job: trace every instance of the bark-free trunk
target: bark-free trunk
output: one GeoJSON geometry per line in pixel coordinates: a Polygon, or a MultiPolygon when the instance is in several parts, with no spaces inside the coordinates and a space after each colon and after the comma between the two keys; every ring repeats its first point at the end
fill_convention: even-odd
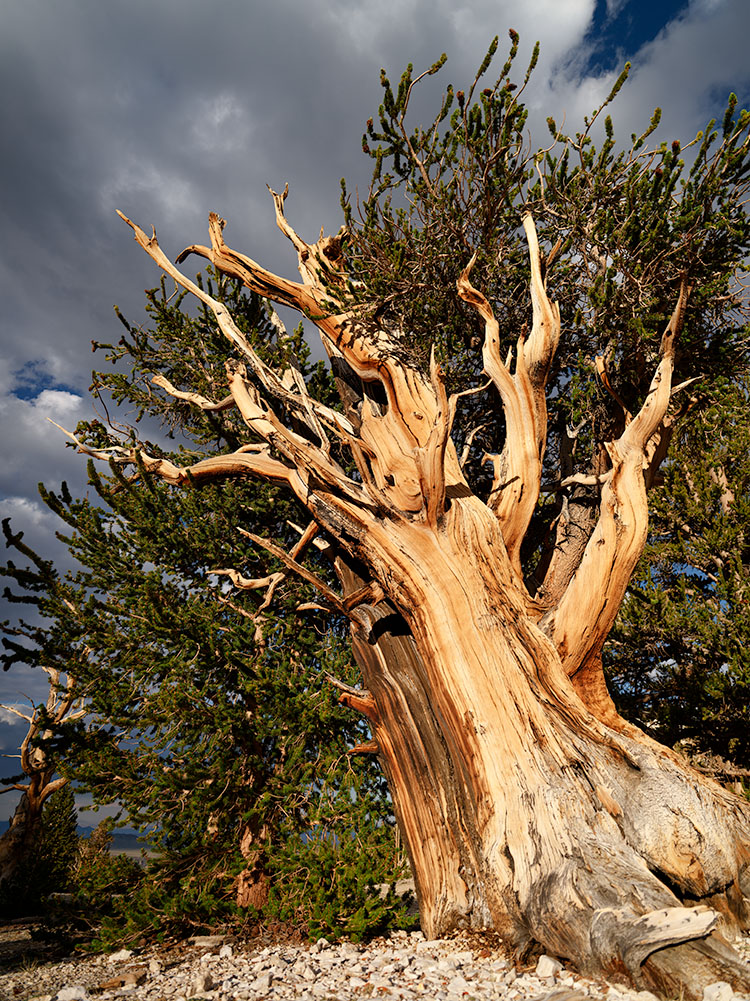
{"type": "Polygon", "coordinates": [[[626,976],[634,984],[668,990],[682,984],[700,998],[704,985],[723,976],[738,987],[750,985],[746,968],[727,957],[725,943],[715,932],[717,916],[707,909],[683,910],[683,902],[720,907],[725,932],[748,926],[743,893],[750,893],[750,813],[745,802],[688,768],[676,756],[626,727],[605,726],[583,703],[548,638],[529,617],[524,599],[510,574],[498,581],[497,550],[502,544],[489,525],[480,533],[471,501],[454,502],[440,532],[424,526],[399,533],[391,528],[387,537],[387,575],[408,614],[409,637],[400,637],[404,652],[398,657],[373,608],[360,605],[354,645],[375,705],[368,715],[391,786],[401,829],[410,848],[423,930],[433,938],[462,927],[497,930],[524,951],[535,943],[583,968],[626,976]],[[663,948],[698,939],[690,951],[663,948]]]}
{"type": "MultiPolygon", "coordinates": [[[[449,395],[434,358],[427,374],[412,363],[403,338],[349,300],[340,237],[303,242],[284,219],[284,195],[274,195],[278,224],[297,249],[302,283],[282,279],[226,246],[219,217],[210,217],[211,247],[190,247],[195,252],[254,291],[297,309],[316,322],[342,388],[343,413],[314,400],[293,367],[278,375],[263,363],[224,307],[180,272],[155,241],[132,223],[137,240],[156,262],[209,308],[242,361],[230,357],[225,368],[232,400],[254,437],[234,453],[208,458],[185,468],[131,446],[97,450],[71,437],[87,454],[138,466],[177,485],[249,473],[289,487],[313,518],[292,554],[250,535],[318,589],[328,606],[349,617],[366,689],[346,692],[341,699],[368,717],[410,853],[425,934],[438,936],[462,927],[496,930],[525,952],[535,944],[585,969],[623,977],[632,983],[701,998],[703,985],[719,979],[750,989],[748,971],[721,935],[747,925],[750,810],[747,803],[703,777],[620,718],[606,692],[600,654],[648,535],[646,482],[659,460],[669,418],[675,347],[690,290],[683,281],[676,307],[662,338],[659,362],[641,410],[622,419],[617,440],[601,443],[589,472],[561,478],[560,489],[588,490],[598,512],[584,527],[572,517],[558,519],[555,547],[532,594],[523,577],[521,550],[540,496],[547,427],[545,388],[560,332],[560,311],[547,297],[533,221],[523,219],[529,246],[533,327],[520,333],[513,363],[503,360],[497,321],[486,298],[470,284],[471,261],[457,282],[458,295],[484,319],[483,365],[502,403],[506,436],[486,501],[472,494],[450,434],[460,398],[449,395]],[[321,530],[336,556],[345,594],[338,595],[299,560],[321,530]]],[[[154,381],[169,394],[211,411],[223,406],[159,378],[154,381]]],[[[234,573],[239,587],[264,586],[234,573]]]]}

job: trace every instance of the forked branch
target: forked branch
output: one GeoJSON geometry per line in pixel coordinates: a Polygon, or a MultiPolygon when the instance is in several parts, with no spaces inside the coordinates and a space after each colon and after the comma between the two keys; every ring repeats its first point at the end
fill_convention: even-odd
{"type": "Polygon", "coordinates": [[[458,293],[463,300],[474,307],[485,323],[483,354],[484,370],[500,393],[506,424],[506,437],[502,453],[491,457],[494,469],[493,483],[488,503],[498,518],[510,559],[519,578],[521,574],[520,550],[536,506],[541,485],[542,461],[546,442],[547,416],[545,393],[547,379],[560,334],[560,317],[558,305],[550,302],[544,287],[536,229],[531,215],[525,215],[523,223],[528,242],[531,274],[530,283],[533,321],[530,335],[522,330],[517,343],[515,372],[511,374],[509,363],[501,357],[499,324],[487,299],[470,283],[470,274],[476,258],[472,258],[457,282],[458,293]]]}
{"type": "Polygon", "coordinates": [[[675,343],[684,323],[685,310],[690,291],[689,286],[683,281],[675,308],[662,338],[661,357],[644,403],[617,440],[607,445],[612,473],[603,485],[598,521],[585,549],[579,566],[555,608],[542,619],[542,626],[556,645],[566,671],[572,674],[596,663],[600,672],[599,653],[617,614],[646,540],[648,521],[645,472],[651,458],[651,443],[662,431],[670,402],[675,343]]]}
{"type": "Polygon", "coordinates": [[[419,468],[423,449],[432,454],[436,438],[451,480],[463,481],[452,444],[442,430],[446,418],[438,415],[439,407],[433,383],[399,361],[402,353],[390,333],[367,318],[367,309],[342,307],[344,277],[341,271],[341,236],[320,239],[312,246],[304,242],[286,221],[283,209],[286,191],[282,195],[272,192],[278,225],[296,248],[303,283],[291,282],[262,268],[257,262],[228,248],[223,239],[224,222],[213,213],[210,218],[211,247],[191,246],[179,256],[178,262],[191,252],[205,257],[219,270],[238,279],[254,292],[294,307],[314,321],[324,338],[361,379],[381,381],[388,401],[385,413],[376,413],[365,398],[356,430],[351,421],[313,401],[298,380],[295,394],[260,360],[224,306],[180,272],[165,256],[154,235],[150,237],[124,216],[139,243],[161,268],[212,310],[223,333],[241,352],[248,368],[271,400],[278,400],[310,429],[311,439],[302,439],[276,417],[275,413],[248,384],[239,366],[229,373],[232,395],[248,425],[288,459],[339,492],[361,504],[364,492],[332,462],[324,427],[333,428],[340,439],[350,447],[364,484],[374,486],[376,505],[409,515],[420,513],[425,508],[419,468]]]}

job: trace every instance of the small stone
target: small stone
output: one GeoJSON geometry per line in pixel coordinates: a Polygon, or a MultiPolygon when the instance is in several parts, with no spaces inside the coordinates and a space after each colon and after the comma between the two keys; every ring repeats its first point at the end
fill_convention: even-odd
{"type": "Polygon", "coordinates": [[[87,1001],[88,995],[86,988],[81,985],[73,985],[59,990],[56,996],[56,1001],[87,1001]]]}
{"type": "Polygon", "coordinates": [[[463,976],[455,976],[448,984],[446,989],[449,993],[458,994],[460,995],[469,990],[469,985],[463,976]]]}
{"type": "Polygon", "coordinates": [[[219,951],[219,958],[233,958],[233,949],[232,945],[227,943],[222,946],[219,951]]]}
{"type": "Polygon", "coordinates": [[[251,985],[251,989],[257,992],[266,991],[270,988],[273,978],[271,972],[266,972],[257,977],[251,985]]]}
{"type": "Polygon", "coordinates": [[[734,992],[730,984],[723,981],[718,981],[704,988],[703,997],[703,1001],[731,1001],[734,997],[734,992]]]}
{"type": "Polygon", "coordinates": [[[197,947],[210,948],[217,948],[224,944],[225,940],[225,936],[221,935],[202,935],[200,936],[194,936],[188,939],[190,944],[197,947]]]}
{"type": "Polygon", "coordinates": [[[122,949],[109,955],[108,960],[111,962],[117,962],[129,960],[133,955],[132,950],[122,949]]]}
{"type": "Polygon", "coordinates": [[[191,994],[196,995],[204,994],[213,987],[213,979],[209,972],[199,972],[194,977],[191,983],[191,994]]]}
{"type": "Polygon", "coordinates": [[[161,973],[162,969],[162,965],[159,961],[155,959],[151,959],[148,965],[149,973],[152,975],[157,975],[161,973]]]}
{"type": "Polygon", "coordinates": [[[554,979],[563,969],[562,964],[557,960],[547,955],[543,955],[539,957],[536,968],[536,976],[543,979],[554,979]]]}

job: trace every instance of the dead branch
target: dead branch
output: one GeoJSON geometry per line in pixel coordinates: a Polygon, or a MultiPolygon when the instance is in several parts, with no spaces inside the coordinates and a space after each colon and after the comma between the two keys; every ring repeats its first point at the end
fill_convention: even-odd
{"type": "Polygon", "coordinates": [[[485,323],[483,354],[484,370],[500,393],[506,421],[506,439],[502,454],[491,457],[494,470],[492,491],[488,502],[498,518],[509,555],[517,576],[521,577],[520,549],[536,506],[541,485],[542,460],[546,443],[547,416],[545,394],[547,376],[560,335],[559,307],[548,300],[542,278],[538,241],[533,218],[528,214],[523,221],[528,243],[531,272],[530,284],[533,319],[531,334],[521,331],[517,345],[515,374],[510,373],[510,361],[504,362],[500,354],[499,324],[486,297],[472,286],[469,277],[477,255],[472,258],[458,279],[457,286],[459,297],[474,307],[485,323]]]}
{"type": "Polygon", "coordinates": [[[589,664],[598,664],[597,671],[601,671],[598,655],[616,615],[646,540],[648,513],[644,468],[648,463],[648,445],[664,422],[670,400],[675,341],[682,327],[689,288],[683,281],[676,306],[661,340],[661,357],[644,403],[617,440],[607,445],[612,469],[602,491],[599,519],[583,553],[579,567],[555,608],[541,620],[541,624],[558,649],[565,669],[570,673],[586,671],[589,664]]]}
{"type": "Polygon", "coordinates": [[[152,377],[151,382],[163,389],[172,397],[191,403],[203,410],[209,412],[217,412],[229,409],[236,404],[231,394],[218,403],[213,402],[199,394],[177,390],[163,375],[158,374],[152,377]]]}

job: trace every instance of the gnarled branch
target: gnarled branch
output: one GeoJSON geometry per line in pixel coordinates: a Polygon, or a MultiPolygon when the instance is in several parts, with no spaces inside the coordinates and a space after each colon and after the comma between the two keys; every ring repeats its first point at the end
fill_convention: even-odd
{"type": "Polygon", "coordinates": [[[486,297],[472,286],[469,277],[476,258],[472,258],[457,281],[458,293],[463,300],[474,307],[485,322],[483,353],[484,370],[500,393],[506,422],[506,438],[502,453],[491,457],[494,469],[493,483],[488,503],[499,520],[508,554],[518,577],[521,578],[520,550],[539,497],[543,456],[546,443],[547,413],[545,395],[546,381],[560,334],[559,308],[548,299],[542,278],[537,233],[532,217],[527,214],[522,222],[528,239],[531,270],[530,284],[533,313],[532,331],[529,335],[522,331],[517,344],[515,373],[511,374],[508,361],[503,361],[500,354],[499,324],[486,297]]]}
{"type": "Polygon", "coordinates": [[[556,645],[566,671],[571,674],[580,673],[582,681],[590,669],[599,689],[601,666],[599,655],[603,643],[611,628],[646,540],[648,516],[644,470],[648,467],[650,442],[662,426],[670,403],[675,341],[683,325],[689,287],[683,282],[676,306],[662,338],[660,360],[644,403],[617,440],[606,446],[612,466],[610,475],[602,490],[599,518],[576,571],[556,607],[541,620],[541,625],[556,645]]]}

